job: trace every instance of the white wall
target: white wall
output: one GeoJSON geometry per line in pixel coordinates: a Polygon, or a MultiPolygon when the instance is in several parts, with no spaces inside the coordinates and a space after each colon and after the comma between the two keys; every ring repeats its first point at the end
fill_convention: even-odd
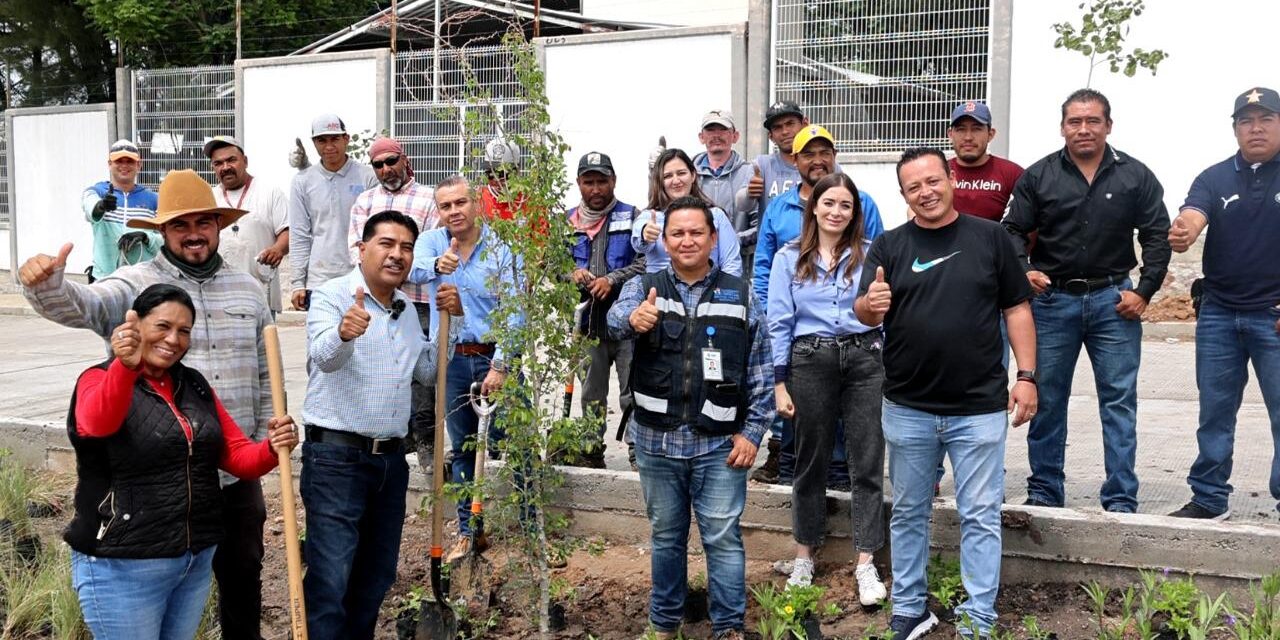
{"type": "MultiPolygon", "coordinates": [[[[1141,70],[1132,78],[1110,73],[1105,64],[1094,69],[1092,87],[1104,93],[1111,102],[1114,127],[1108,142],[1148,165],[1163,183],[1171,215],[1181,205],[1192,180],[1204,168],[1231,155],[1236,149],[1230,118],[1234,97],[1255,85],[1280,86],[1273,64],[1276,27],[1280,22],[1280,3],[1254,0],[1219,0],[1210,6],[1162,0],[1148,3],[1146,12],[1134,20],[1126,47],[1162,48],[1172,56],[1161,63],[1156,77],[1141,70]]],[[[1054,49],[1051,23],[1079,20],[1079,0],[1020,0],[1014,5],[1010,123],[1008,132],[1011,158],[1025,166],[1064,145],[1059,133],[1060,105],[1070,92],[1085,85],[1088,62],[1080,53],[1054,49]]]]}
{"type": "Polygon", "coordinates": [[[18,240],[17,256],[19,264],[37,253],[55,254],[65,242],[73,242],[76,247],[68,258],[67,272],[82,273],[92,262],[92,232],[80,206],[80,197],[84,189],[94,183],[108,179],[107,154],[112,113],[106,110],[67,113],[13,115],[8,148],[21,161],[13,163],[12,186],[16,200],[15,229],[18,240]]]}
{"type": "MultiPolygon", "coordinates": [[[[730,33],[662,39],[551,45],[546,46],[546,83],[552,130],[559,130],[571,148],[564,159],[571,183],[574,179],[579,158],[590,150],[609,154],[618,176],[616,195],[620,200],[640,207],[648,203],[647,159],[661,136],[666,136],[667,146],[684,149],[691,157],[704,150],[697,140],[702,116],[711,109],[731,109],[733,92],[731,68],[734,40],[730,33]],[[724,70],[717,73],[704,72],[713,69],[724,70]]],[[[567,204],[576,205],[580,197],[574,185],[566,196],[567,204]]]]}
{"type": "Polygon", "coordinates": [[[859,191],[870,195],[874,200],[880,213],[885,229],[893,228],[906,222],[907,206],[899,192],[896,174],[896,163],[841,163],[842,170],[852,178],[859,191]]]}
{"type": "Polygon", "coordinates": [[[324,113],[334,113],[344,120],[349,133],[376,132],[378,79],[376,59],[370,59],[301,63],[293,63],[268,66],[246,66],[243,71],[243,93],[241,97],[244,117],[243,141],[253,175],[287,190],[295,171],[286,162],[288,152],[295,147],[295,138],[300,138],[313,163],[319,163],[310,138],[310,123],[313,118],[324,113]]]}
{"type": "Polygon", "coordinates": [[[11,270],[11,240],[10,231],[6,230],[0,230],[0,269],[11,270]]]}
{"type": "Polygon", "coordinates": [[[745,22],[748,16],[748,0],[582,0],[582,14],[588,18],[645,23],[655,23],[674,26],[704,26],[745,22]]]}

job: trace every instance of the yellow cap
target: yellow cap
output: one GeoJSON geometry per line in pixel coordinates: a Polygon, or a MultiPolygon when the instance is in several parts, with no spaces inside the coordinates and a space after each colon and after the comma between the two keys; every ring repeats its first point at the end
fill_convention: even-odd
{"type": "Polygon", "coordinates": [[[824,139],[831,143],[834,148],[835,140],[831,133],[825,127],[818,125],[807,125],[796,134],[793,140],[792,153],[800,153],[808,143],[815,139],[824,139]]]}

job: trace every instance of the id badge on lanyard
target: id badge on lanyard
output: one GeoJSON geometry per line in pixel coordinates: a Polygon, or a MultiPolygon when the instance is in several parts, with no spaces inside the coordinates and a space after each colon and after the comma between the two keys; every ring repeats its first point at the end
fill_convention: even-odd
{"type": "Polygon", "coordinates": [[[702,350],[702,377],[704,381],[713,382],[724,382],[724,377],[722,363],[721,351],[715,348],[712,339],[715,334],[715,328],[710,326],[706,328],[707,338],[707,347],[702,350]]]}

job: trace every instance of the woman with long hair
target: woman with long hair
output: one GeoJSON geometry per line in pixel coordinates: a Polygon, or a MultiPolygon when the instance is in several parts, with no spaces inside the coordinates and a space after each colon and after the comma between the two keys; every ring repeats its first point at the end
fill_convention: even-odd
{"type": "Polygon", "coordinates": [[[717,236],[717,245],[710,258],[714,266],[734,276],[742,276],[742,266],[738,238],[731,220],[701,189],[697,181],[698,176],[694,163],[685,152],[677,148],[670,148],[659,154],[651,169],[648,207],[638,215],[633,225],[631,242],[635,251],[645,256],[647,273],[664,270],[670,262],[665,246],[660,240],[667,207],[677,199],[688,196],[696,197],[711,205],[717,236]]]}
{"type": "Polygon", "coordinates": [[[77,459],[77,484],[74,497],[75,514],[63,537],[72,549],[72,582],[89,629],[97,640],[160,640],[193,638],[210,590],[213,553],[224,534],[219,468],[243,479],[256,479],[277,466],[275,447],[293,448],[299,442],[290,416],[270,419],[268,440],[250,441],[230,417],[205,377],[180,363],[189,346],[195,311],[190,295],[172,284],[153,284],[138,295],[124,321],[111,335],[112,358],[83,372],[77,382],[69,410],[68,431],[77,459]]]}
{"type": "Polygon", "coordinates": [[[881,398],[884,375],[882,359],[883,334],[880,328],[862,325],[852,312],[869,243],[864,237],[864,225],[858,190],[847,174],[831,174],[818,181],[805,207],[800,236],[780,249],[771,268],[767,310],[775,373],[775,393],[778,414],[794,420],[796,465],[793,483],[793,534],[797,550],[788,584],[810,585],[814,572],[813,553],[823,542],[826,529],[826,478],[838,423],[843,422],[852,486],[851,504],[855,547],[858,553],[856,572],[861,603],[870,606],[883,600],[887,593],[872,562],[873,553],[884,545],[883,472],[885,443],[881,429],[881,398]]]}

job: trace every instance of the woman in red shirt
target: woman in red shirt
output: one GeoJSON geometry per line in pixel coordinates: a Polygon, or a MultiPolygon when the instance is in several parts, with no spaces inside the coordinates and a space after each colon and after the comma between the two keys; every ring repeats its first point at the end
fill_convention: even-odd
{"type": "Polygon", "coordinates": [[[88,626],[96,639],[186,639],[195,635],[210,588],[212,555],[223,533],[219,468],[244,479],[255,479],[276,467],[275,447],[293,448],[299,442],[290,416],[270,420],[268,441],[254,443],[242,433],[202,375],[180,363],[189,346],[195,311],[189,294],[174,285],[158,284],[144,289],[110,339],[114,357],[85,371],[78,380],[69,412],[68,432],[78,460],[74,516],[63,537],[72,548],[72,580],[88,626]]]}

